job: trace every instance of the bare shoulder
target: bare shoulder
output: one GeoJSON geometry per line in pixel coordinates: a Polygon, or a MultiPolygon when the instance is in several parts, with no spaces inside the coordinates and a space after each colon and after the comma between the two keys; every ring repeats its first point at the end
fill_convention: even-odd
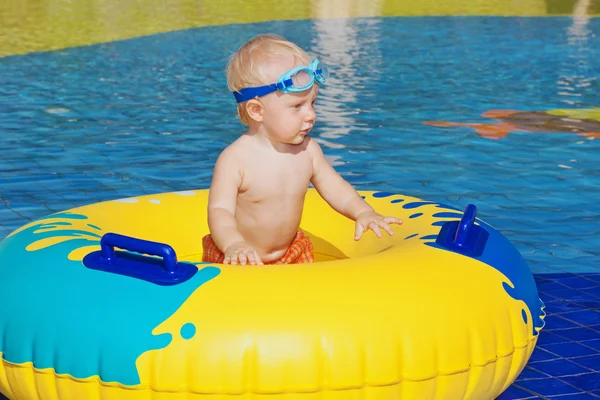
{"type": "Polygon", "coordinates": [[[226,182],[230,183],[234,183],[238,186],[240,185],[243,175],[243,162],[242,151],[243,149],[238,140],[227,146],[219,155],[214,166],[211,188],[216,188],[226,182]]]}
{"type": "Polygon", "coordinates": [[[241,137],[226,147],[220,154],[216,162],[216,168],[224,165],[241,167],[242,161],[246,158],[245,155],[247,151],[247,146],[246,146],[242,137],[241,137]]]}
{"type": "Polygon", "coordinates": [[[323,153],[321,147],[314,138],[307,137],[306,140],[307,144],[306,145],[306,149],[311,156],[316,156],[321,155],[322,157],[323,153]]]}
{"type": "Polygon", "coordinates": [[[306,149],[310,156],[313,162],[313,164],[317,163],[317,164],[325,160],[326,162],[325,157],[320,145],[317,142],[317,141],[311,138],[307,138],[307,140],[306,149]]]}

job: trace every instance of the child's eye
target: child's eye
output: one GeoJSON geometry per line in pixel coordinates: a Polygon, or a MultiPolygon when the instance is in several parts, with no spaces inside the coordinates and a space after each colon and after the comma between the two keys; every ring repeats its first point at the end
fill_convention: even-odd
{"type": "Polygon", "coordinates": [[[302,104],[297,104],[295,105],[294,106],[295,109],[300,109],[302,106],[302,104]]]}

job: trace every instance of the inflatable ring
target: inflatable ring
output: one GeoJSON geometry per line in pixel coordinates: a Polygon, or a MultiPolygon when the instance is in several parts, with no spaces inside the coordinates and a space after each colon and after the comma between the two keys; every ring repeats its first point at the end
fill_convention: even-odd
{"type": "Polygon", "coordinates": [[[493,399],[510,385],[525,366],[535,346],[544,315],[532,274],[518,251],[500,233],[476,217],[473,205],[464,212],[438,203],[384,192],[359,192],[378,212],[403,218],[405,224],[393,226],[395,235],[378,238],[370,231],[359,241],[353,240],[354,223],[331,209],[313,188],[308,190],[301,227],[312,239],[318,263],[293,265],[237,266],[201,263],[201,238],[208,232],[206,210],[207,190],[161,194],[103,202],[54,214],[23,226],[0,242],[0,390],[9,399],[79,400],[216,399],[274,400],[493,399]]]}

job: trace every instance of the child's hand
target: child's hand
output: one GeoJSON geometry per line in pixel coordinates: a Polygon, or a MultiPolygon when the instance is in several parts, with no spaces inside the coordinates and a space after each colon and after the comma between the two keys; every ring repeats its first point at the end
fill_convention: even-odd
{"type": "Polygon", "coordinates": [[[237,265],[239,260],[239,265],[245,265],[249,262],[250,265],[263,265],[262,261],[255,249],[244,242],[236,242],[228,246],[224,253],[224,259],[223,263],[226,264],[237,265]]]}
{"type": "Polygon", "coordinates": [[[395,235],[389,224],[393,223],[398,224],[402,224],[402,221],[394,217],[385,217],[374,211],[366,211],[360,214],[359,214],[356,220],[355,240],[359,240],[362,236],[364,232],[370,229],[375,233],[377,237],[381,238],[382,236],[380,228],[382,228],[390,235],[395,235]]]}

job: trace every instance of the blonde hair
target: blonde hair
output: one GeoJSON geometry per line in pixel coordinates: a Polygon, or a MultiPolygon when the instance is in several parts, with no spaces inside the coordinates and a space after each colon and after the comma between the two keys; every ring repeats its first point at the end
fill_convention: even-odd
{"type": "MultiPolygon", "coordinates": [[[[264,65],[267,63],[270,56],[283,55],[291,55],[306,66],[310,63],[310,58],[308,54],[297,45],[279,36],[272,34],[263,34],[254,37],[248,41],[243,45],[231,56],[227,66],[226,73],[228,87],[230,91],[237,91],[244,88],[260,86],[270,84],[275,82],[268,82],[264,74],[264,65]]],[[[244,125],[248,125],[249,121],[249,117],[246,110],[246,102],[238,103],[238,114],[241,121],[244,125]]]]}

